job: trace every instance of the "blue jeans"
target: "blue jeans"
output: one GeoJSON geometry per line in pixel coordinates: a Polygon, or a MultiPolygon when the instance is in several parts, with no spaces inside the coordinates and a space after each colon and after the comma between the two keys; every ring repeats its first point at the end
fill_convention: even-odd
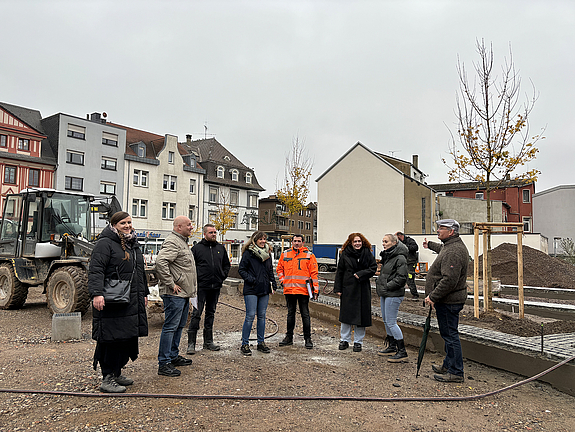
{"type": "Polygon", "coordinates": [[[254,295],[244,295],[246,311],[245,319],[242,330],[242,345],[249,345],[249,339],[254,319],[257,312],[257,343],[259,344],[264,342],[265,335],[266,313],[269,299],[269,295],[258,296],[254,295]]]}
{"type": "Polygon", "coordinates": [[[179,347],[182,331],[187,321],[189,308],[189,299],[170,295],[161,295],[163,301],[165,318],[161,333],[159,345],[158,362],[160,366],[164,365],[176,359],[179,354],[179,347]]]}
{"type": "Polygon", "coordinates": [[[366,327],[362,327],[360,326],[343,323],[341,323],[341,327],[340,331],[341,341],[345,341],[351,344],[351,337],[352,327],[355,327],[354,336],[354,343],[362,344],[364,338],[366,333],[366,327]]]}
{"type": "Polygon", "coordinates": [[[403,340],[403,335],[401,330],[397,323],[397,320],[399,308],[404,298],[403,296],[401,297],[380,297],[380,304],[382,319],[384,323],[387,335],[392,337],[396,340],[403,340]]]}
{"type": "Polygon", "coordinates": [[[458,331],[459,313],[463,308],[463,304],[449,304],[435,303],[435,309],[441,337],[444,339],[446,356],[443,363],[443,367],[447,369],[449,373],[460,376],[464,376],[462,350],[458,331]]]}

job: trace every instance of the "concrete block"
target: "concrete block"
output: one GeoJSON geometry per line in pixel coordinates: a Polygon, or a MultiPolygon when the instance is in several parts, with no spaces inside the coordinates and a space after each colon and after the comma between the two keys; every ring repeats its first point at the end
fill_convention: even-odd
{"type": "Polygon", "coordinates": [[[77,339],[81,339],[81,312],[72,313],[54,314],[52,318],[52,334],[51,341],[61,341],[77,339]]]}

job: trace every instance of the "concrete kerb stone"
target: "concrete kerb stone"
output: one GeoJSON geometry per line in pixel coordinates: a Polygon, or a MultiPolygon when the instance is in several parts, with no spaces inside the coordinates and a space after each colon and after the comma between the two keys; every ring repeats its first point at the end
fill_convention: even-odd
{"type": "MultiPolygon", "coordinates": [[[[533,376],[567,358],[575,356],[575,334],[565,334],[544,336],[543,347],[543,354],[541,354],[541,336],[521,337],[467,325],[460,325],[459,329],[464,358],[524,376],[533,376]]],[[[398,320],[403,332],[406,344],[419,348],[426,317],[399,311],[398,320]]],[[[563,392],[575,396],[575,366],[572,362],[544,376],[540,380],[548,383],[563,392]]],[[[335,325],[339,325],[339,299],[330,297],[320,296],[319,301],[310,301],[310,315],[314,318],[326,321],[335,325]]],[[[432,317],[431,328],[427,343],[427,349],[444,353],[444,343],[439,333],[436,319],[432,317]]],[[[386,334],[384,325],[381,319],[374,319],[366,331],[372,336],[384,338],[386,334]]],[[[279,291],[269,299],[272,304],[285,304],[283,294],[279,291]]],[[[372,307],[372,316],[382,318],[378,307],[372,307]]]]}
{"type": "Polygon", "coordinates": [[[53,342],[71,340],[78,340],[82,338],[81,329],[81,312],[76,312],[74,313],[57,313],[52,316],[52,334],[51,339],[53,342]]]}

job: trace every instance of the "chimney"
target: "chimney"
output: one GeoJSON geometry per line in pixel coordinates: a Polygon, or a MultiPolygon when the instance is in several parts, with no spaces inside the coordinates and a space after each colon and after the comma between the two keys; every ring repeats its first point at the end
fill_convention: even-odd
{"type": "Polygon", "coordinates": [[[186,137],[186,142],[187,144],[191,144],[192,139],[192,135],[191,134],[187,134],[186,137]]]}
{"type": "Polygon", "coordinates": [[[412,155],[412,164],[417,170],[418,168],[418,155],[412,155]]]}
{"type": "Polygon", "coordinates": [[[90,116],[90,121],[98,123],[101,123],[101,114],[99,113],[92,113],[90,116]]]}

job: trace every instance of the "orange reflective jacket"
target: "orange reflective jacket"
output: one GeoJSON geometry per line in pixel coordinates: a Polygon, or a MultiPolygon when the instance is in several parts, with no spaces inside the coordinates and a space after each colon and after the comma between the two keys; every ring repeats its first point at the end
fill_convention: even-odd
{"type": "Polygon", "coordinates": [[[318,268],[316,258],[305,246],[296,250],[292,249],[288,249],[283,252],[277,266],[277,273],[279,278],[283,285],[283,290],[284,294],[301,294],[308,295],[306,283],[307,279],[312,279],[313,283],[313,292],[319,293],[318,276],[318,268]]]}

